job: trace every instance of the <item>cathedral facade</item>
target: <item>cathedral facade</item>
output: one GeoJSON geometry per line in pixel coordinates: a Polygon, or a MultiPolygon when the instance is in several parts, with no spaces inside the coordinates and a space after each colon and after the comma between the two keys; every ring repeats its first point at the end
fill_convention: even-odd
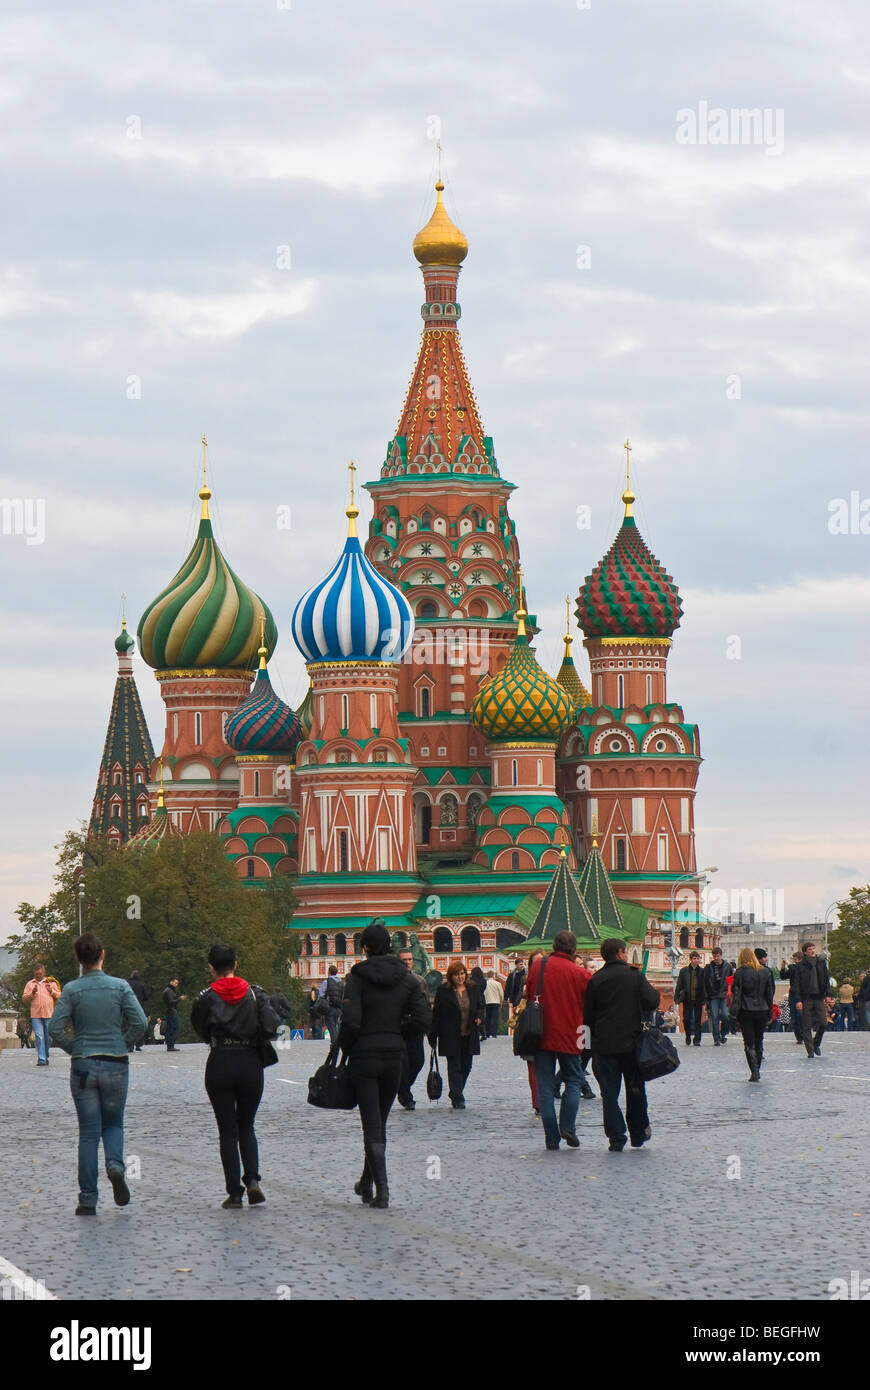
{"type": "MultiPolygon", "coordinates": [[[[353,964],[360,932],[371,916],[382,916],[400,943],[413,939],[442,974],[452,954],[505,975],[507,955],[528,940],[547,939],[541,904],[557,895],[573,902],[584,954],[593,955],[600,935],[622,934],[657,984],[671,980],[665,952],[676,902],[697,906],[699,884],[694,847],[694,794],[700,762],[699,730],[667,696],[667,659],[682,610],[678,590],[638,533],[626,466],[625,515],[611,548],[580,586],[574,609],[589,662],[588,689],[572,660],[570,623],[560,671],[547,674],[535,656],[536,621],[527,610],[519,547],[508,505],[515,485],[502,477],[491,437],[485,433],[459,341],[458,279],[469,244],[445,211],[439,178],[434,213],[412,244],[423,277],[422,338],[398,423],[378,476],[364,485],[372,506],[366,537],[360,539],[353,464],[345,546],[325,575],[295,605],[289,634],[307,662],[309,693],[295,712],[279,699],[269,680],[268,663],[279,634],[268,607],[231,569],[212,533],[203,439],[202,513],[194,547],[173,579],[144,612],[137,631],[141,656],[155,672],[167,712],[161,754],[153,757],[125,647],[92,821],[105,829],[112,777],[141,777],[133,819],[125,797],[116,842],[147,837],[154,816],[180,834],[200,829],[218,833],[239,874],[253,888],[278,874],[292,877],[297,906],[289,929],[300,935],[299,975],[317,981],[334,962],[342,972],[353,964]],[[121,765],[115,715],[121,696],[127,725],[140,727],[133,764],[121,765]]],[[[693,913],[694,938],[706,959],[715,926],[693,913]]]]}

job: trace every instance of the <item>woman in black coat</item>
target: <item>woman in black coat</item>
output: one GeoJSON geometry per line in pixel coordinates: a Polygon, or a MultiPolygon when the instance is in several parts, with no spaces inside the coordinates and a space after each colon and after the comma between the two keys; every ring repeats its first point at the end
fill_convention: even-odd
{"type": "Polygon", "coordinates": [[[381,1209],[389,1206],[389,1196],[385,1156],[387,1116],[398,1091],[405,1048],[402,1026],[425,1035],[430,1023],[430,1008],[419,980],[392,951],[390,933],[378,918],[365,928],[359,942],[367,959],[353,966],[347,977],[338,1044],[349,1058],[349,1068],[355,1089],[363,1131],[365,1160],[361,1178],[353,1187],[364,1203],[381,1209]]]}
{"type": "Polygon", "coordinates": [[[760,1069],[763,1058],[763,1044],[764,1032],[771,1018],[775,988],[773,976],[769,968],[762,966],[751,948],[746,947],[741,950],[732,981],[732,1011],[736,1009],[737,1017],[743,1036],[746,1056],[750,1069],[749,1082],[760,1082],[760,1069]]]}
{"type": "Polygon", "coordinates": [[[447,1058],[448,1090],[453,1108],[465,1109],[464,1088],[472,1067],[473,1056],[480,1054],[479,1026],[484,1016],[483,997],[477,985],[470,980],[462,960],[456,960],[448,966],[445,981],[438,989],[435,996],[429,1040],[433,1047],[437,1046],[439,1055],[447,1058]]]}

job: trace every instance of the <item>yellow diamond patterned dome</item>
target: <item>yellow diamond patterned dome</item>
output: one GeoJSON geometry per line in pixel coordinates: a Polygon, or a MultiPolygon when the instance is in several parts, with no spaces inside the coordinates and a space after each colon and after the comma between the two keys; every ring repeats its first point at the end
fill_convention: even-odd
{"type": "Polygon", "coordinates": [[[472,704],[470,713],[473,724],[486,738],[495,741],[525,740],[556,743],[573,719],[573,702],[567,692],[541,668],[530,649],[527,638],[522,631],[517,638],[510,656],[502,671],[480,689],[472,704]]]}

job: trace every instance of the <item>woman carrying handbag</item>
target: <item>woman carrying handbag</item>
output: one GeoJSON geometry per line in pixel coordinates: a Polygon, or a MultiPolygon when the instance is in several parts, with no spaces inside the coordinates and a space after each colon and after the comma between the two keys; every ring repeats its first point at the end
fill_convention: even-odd
{"type": "Polygon", "coordinates": [[[474,1056],[480,1053],[479,1027],[484,1015],[483,999],[479,988],[469,978],[462,960],[455,960],[448,966],[445,981],[436,991],[429,1037],[430,1044],[438,1049],[439,1055],[447,1058],[448,1090],[453,1109],[465,1109],[464,1088],[471,1070],[474,1056]]]}
{"type": "Polygon", "coordinates": [[[420,982],[392,952],[390,935],[381,919],[375,919],[361,934],[360,945],[366,959],[353,966],[347,977],[338,1047],[349,1056],[349,1068],[359,1108],[363,1134],[365,1160],[362,1175],[353,1188],[364,1204],[381,1209],[389,1207],[389,1196],[385,1154],[387,1118],[399,1086],[405,1043],[401,1025],[426,1033],[431,1013],[420,982]]]}

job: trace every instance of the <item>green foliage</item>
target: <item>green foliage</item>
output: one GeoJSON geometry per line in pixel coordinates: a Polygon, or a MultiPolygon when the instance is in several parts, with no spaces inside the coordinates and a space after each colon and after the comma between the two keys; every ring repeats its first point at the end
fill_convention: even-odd
{"type": "Polygon", "coordinates": [[[839,904],[839,927],[829,932],[828,941],[830,952],[830,971],[840,984],[847,976],[856,984],[859,971],[870,969],[870,885],[863,888],[852,887],[848,899],[839,904]]]}
{"type": "MultiPolygon", "coordinates": [[[[38,962],[64,983],[78,974],[72,945],[78,932],[76,872],[84,860],[85,893],[81,927],[95,932],[106,946],[106,971],[125,978],[138,969],[148,991],[146,1010],[154,1020],[163,1014],[162,993],[170,978],[178,977],[181,991],[192,997],[211,980],[205,959],[210,945],[223,941],[236,948],[240,974],[269,990],[277,985],[287,993],[289,965],[297,950],[292,934],[285,931],[293,910],[292,890],[286,879],[276,878],[259,890],[244,886],[213,832],[168,837],[158,842],[115,850],[87,836],[83,831],[69,833],[60,847],[54,890],[45,906],[22,903],[17,911],[23,930],[8,943],[22,952],[22,962],[13,982],[18,995],[38,962]]],[[[179,1011],[184,1022],[189,1010],[179,1011]]]]}

